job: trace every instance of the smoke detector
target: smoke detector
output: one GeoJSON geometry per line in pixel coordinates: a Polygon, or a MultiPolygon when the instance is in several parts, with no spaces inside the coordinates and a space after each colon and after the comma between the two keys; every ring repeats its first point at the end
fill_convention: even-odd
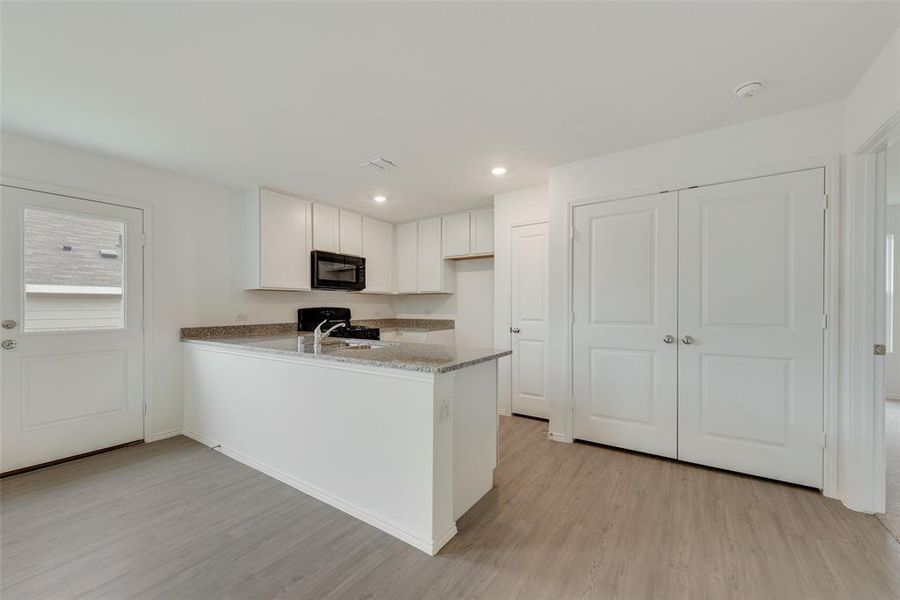
{"type": "Polygon", "coordinates": [[[760,81],[751,81],[738,85],[734,90],[734,95],[739,98],[749,98],[754,96],[762,89],[763,85],[760,81]]]}
{"type": "Polygon", "coordinates": [[[383,171],[397,166],[396,163],[391,160],[380,156],[364,162],[358,166],[370,168],[375,168],[383,171]]]}

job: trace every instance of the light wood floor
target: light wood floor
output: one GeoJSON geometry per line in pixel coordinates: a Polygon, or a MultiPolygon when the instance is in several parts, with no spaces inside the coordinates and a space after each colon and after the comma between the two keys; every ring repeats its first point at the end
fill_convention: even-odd
{"type": "Polygon", "coordinates": [[[7,479],[2,482],[2,596],[5,600],[71,598],[366,598],[370,599],[467,598],[495,599],[510,598],[767,598],[900,598],[900,545],[874,517],[852,512],[814,491],[587,444],[561,444],[545,440],[545,423],[519,418],[502,418],[502,455],[495,489],[458,522],[460,533],[434,558],[262,474],[182,437],[122,450],[7,479]]]}

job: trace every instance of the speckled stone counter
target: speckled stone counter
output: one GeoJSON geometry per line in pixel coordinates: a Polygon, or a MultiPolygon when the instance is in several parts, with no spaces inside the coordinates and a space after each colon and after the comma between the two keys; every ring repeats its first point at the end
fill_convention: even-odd
{"type": "MultiPolygon", "coordinates": [[[[189,327],[181,328],[181,339],[206,339],[231,337],[290,334],[297,331],[297,322],[283,323],[228,325],[189,327]]],[[[351,320],[351,324],[386,329],[396,329],[416,331],[441,331],[455,328],[455,322],[450,319],[383,318],[381,319],[371,319],[351,320]]]]}
{"type": "Polygon", "coordinates": [[[508,350],[427,344],[338,339],[332,338],[326,339],[319,353],[314,350],[311,336],[290,334],[213,337],[187,337],[182,329],[182,342],[266,354],[286,355],[304,359],[328,361],[398,369],[428,373],[445,373],[510,355],[512,351],[508,350]]]}

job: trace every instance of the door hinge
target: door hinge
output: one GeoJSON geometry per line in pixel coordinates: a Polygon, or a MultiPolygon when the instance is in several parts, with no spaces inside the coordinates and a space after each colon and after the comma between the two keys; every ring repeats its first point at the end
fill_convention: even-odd
{"type": "Polygon", "coordinates": [[[142,331],[146,331],[146,320],[144,316],[142,316],[141,323],[142,327],[142,331]]]}
{"type": "Polygon", "coordinates": [[[142,247],[145,247],[146,245],[146,234],[142,232],[141,243],[142,247]]]}
{"type": "Polygon", "coordinates": [[[143,402],[142,407],[142,414],[145,415],[147,414],[147,406],[146,402],[143,402]]]}
{"type": "Polygon", "coordinates": [[[828,208],[828,196],[827,194],[823,194],[822,198],[823,206],[823,210],[827,210],[828,208]]]}
{"type": "Polygon", "coordinates": [[[885,356],[886,354],[886,345],[884,344],[875,344],[874,347],[873,352],[875,356],[885,356]]]}
{"type": "Polygon", "coordinates": [[[569,233],[570,235],[570,239],[574,240],[575,238],[575,228],[573,223],[570,223],[569,233]]]}
{"type": "Polygon", "coordinates": [[[823,449],[827,447],[827,434],[823,431],[821,434],[821,446],[823,449]]]}
{"type": "Polygon", "coordinates": [[[575,314],[573,311],[570,316],[570,324],[574,325],[575,323],[575,314]]]}
{"type": "Polygon", "coordinates": [[[823,313],[822,318],[822,328],[827,330],[828,326],[828,317],[827,313],[823,313]]]}

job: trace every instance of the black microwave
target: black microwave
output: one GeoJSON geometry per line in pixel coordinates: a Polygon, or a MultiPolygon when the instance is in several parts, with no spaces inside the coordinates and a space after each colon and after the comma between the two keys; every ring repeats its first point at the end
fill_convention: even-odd
{"type": "Polygon", "coordinates": [[[311,251],[311,288],[316,289],[358,291],[365,289],[365,258],[361,257],[321,251],[311,251]]]}

